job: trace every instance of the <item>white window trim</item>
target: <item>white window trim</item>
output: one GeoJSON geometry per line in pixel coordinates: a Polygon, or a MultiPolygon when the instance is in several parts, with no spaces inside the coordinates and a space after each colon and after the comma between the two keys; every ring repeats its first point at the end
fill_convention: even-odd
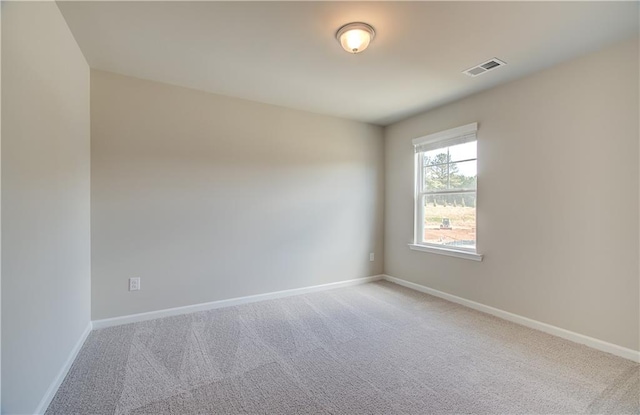
{"type": "Polygon", "coordinates": [[[459,250],[447,248],[430,244],[409,244],[409,248],[412,250],[431,253],[471,260],[479,262],[483,260],[483,255],[470,251],[463,250],[459,250]]]}
{"type": "Polygon", "coordinates": [[[417,151],[422,152],[443,147],[447,147],[466,142],[476,140],[476,135],[478,128],[478,123],[472,123],[463,126],[436,133],[413,139],[412,142],[417,151]]]}
{"type": "Polygon", "coordinates": [[[477,245],[474,249],[461,247],[453,248],[441,245],[422,242],[420,236],[423,231],[421,220],[424,216],[421,200],[422,194],[422,169],[417,169],[419,161],[421,160],[420,153],[434,149],[456,145],[471,141],[477,140],[476,135],[478,128],[478,123],[472,123],[463,126],[413,139],[412,142],[416,151],[414,177],[415,181],[414,204],[414,243],[409,244],[409,248],[413,250],[478,261],[482,261],[483,256],[477,252],[477,245]]]}

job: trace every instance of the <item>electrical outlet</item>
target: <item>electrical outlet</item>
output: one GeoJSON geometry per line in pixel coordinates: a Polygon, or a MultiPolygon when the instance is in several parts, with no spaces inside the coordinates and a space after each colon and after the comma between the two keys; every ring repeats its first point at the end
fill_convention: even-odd
{"type": "Polygon", "coordinates": [[[372,263],[374,261],[375,257],[374,253],[370,253],[369,255],[369,259],[372,263]]]}
{"type": "Polygon", "coordinates": [[[133,291],[140,290],[140,278],[138,277],[134,278],[130,278],[129,281],[129,291],[133,291]]]}

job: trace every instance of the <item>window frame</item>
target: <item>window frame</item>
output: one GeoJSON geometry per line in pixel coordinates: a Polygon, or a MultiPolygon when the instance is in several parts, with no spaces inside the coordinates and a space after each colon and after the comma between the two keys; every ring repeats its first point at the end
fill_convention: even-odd
{"type": "MultiPolygon", "coordinates": [[[[477,223],[477,173],[475,189],[460,189],[454,190],[448,189],[432,191],[424,189],[424,154],[428,151],[451,147],[458,144],[477,141],[477,122],[467,125],[418,138],[412,141],[415,148],[414,169],[414,234],[413,243],[408,246],[413,250],[427,252],[481,261],[483,256],[478,254],[477,225],[476,226],[476,235],[475,246],[472,248],[461,246],[454,247],[441,244],[437,244],[424,241],[424,198],[430,195],[447,194],[474,194],[476,198],[475,214],[477,223]]],[[[475,160],[477,164],[478,157],[474,158],[453,162],[441,163],[441,165],[475,160]]]]}

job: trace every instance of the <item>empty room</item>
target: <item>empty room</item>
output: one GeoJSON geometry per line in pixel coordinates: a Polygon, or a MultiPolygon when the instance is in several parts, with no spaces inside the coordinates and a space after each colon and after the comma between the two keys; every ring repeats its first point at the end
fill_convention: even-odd
{"type": "Polygon", "coordinates": [[[0,5],[0,156],[0,299],[0,413],[9,415],[366,414],[640,414],[640,2],[634,1],[421,1],[2,1],[0,5]]]}

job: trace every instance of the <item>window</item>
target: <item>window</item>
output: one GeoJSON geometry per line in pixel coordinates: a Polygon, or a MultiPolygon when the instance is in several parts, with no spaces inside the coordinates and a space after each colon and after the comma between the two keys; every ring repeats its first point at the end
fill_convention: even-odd
{"type": "Polygon", "coordinates": [[[476,139],[477,123],[475,123],[412,140],[416,153],[416,164],[415,173],[416,183],[415,206],[415,243],[410,246],[415,249],[480,260],[480,256],[476,254],[476,212],[477,190],[477,143],[476,139]]]}

